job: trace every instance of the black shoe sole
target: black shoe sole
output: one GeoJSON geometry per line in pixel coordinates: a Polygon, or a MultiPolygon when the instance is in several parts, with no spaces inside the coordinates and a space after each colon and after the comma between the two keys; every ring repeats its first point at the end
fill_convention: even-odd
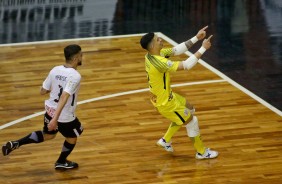
{"type": "Polygon", "coordinates": [[[65,170],[74,169],[78,168],[78,166],[74,167],[55,167],[56,170],[65,170]]]}
{"type": "Polygon", "coordinates": [[[60,164],[56,165],[57,163],[55,165],[55,169],[58,170],[56,169],[61,170],[65,170],[78,168],[78,164],[74,162],[70,162],[73,164],[66,166],[62,164],[63,165],[60,164]]]}
{"type": "Polygon", "coordinates": [[[6,145],[4,145],[3,147],[2,145],[2,150],[3,156],[7,156],[9,154],[8,149],[6,145]]]}

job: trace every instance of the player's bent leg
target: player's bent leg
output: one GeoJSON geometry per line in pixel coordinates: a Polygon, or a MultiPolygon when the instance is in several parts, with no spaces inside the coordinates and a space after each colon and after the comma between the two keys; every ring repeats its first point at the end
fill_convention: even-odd
{"type": "Polygon", "coordinates": [[[187,133],[189,137],[194,137],[200,134],[199,130],[198,121],[197,117],[192,115],[191,115],[189,119],[187,120],[185,124],[187,125],[185,125],[187,132],[187,133]]]}
{"type": "Polygon", "coordinates": [[[56,163],[55,164],[55,169],[73,169],[78,167],[78,164],[74,162],[67,160],[67,158],[71,153],[75,146],[77,141],[77,138],[82,134],[83,130],[83,127],[77,117],[74,121],[67,123],[58,123],[58,129],[61,134],[65,137],[65,141],[64,141],[61,153],[56,163]]]}
{"type": "Polygon", "coordinates": [[[56,136],[56,134],[49,134],[45,133],[43,134],[44,138],[44,141],[46,141],[54,139],[56,136]]]}
{"type": "Polygon", "coordinates": [[[158,146],[163,147],[166,151],[171,152],[173,152],[173,148],[171,144],[172,143],[171,140],[172,136],[183,126],[181,125],[179,125],[174,122],[171,122],[171,123],[168,129],[163,138],[159,139],[157,143],[158,146]]]}
{"type": "Polygon", "coordinates": [[[205,148],[200,136],[199,126],[198,124],[198,120],[196,116],[192,116],[192,120],[187,124],[186,123],[186,128],[188,136],[189,136],[193,143],[195,148],[197,151],[196,156],[195,154],[196,159],[206,159],[215,158],[218,156],[218,152],[216,151],[214,151],[209,148],[205,148]]]}
{"type": "Polygon", "coordinates": [[[179,125],[174,122],[171,122],[171,123],[168,129],[163,138],[164,138],[166,142],[170,142],[172,137],[182,126],[183,125],[179,125]]]}
{"type": "Polygon", "coordinates": [[[19,148],[21,146],[27,144],[36,143],[40,143],[44,141],[44,135],[42,131],[35,131],[18,140],[14,141],[9,141],[4,145],[2,147],[2,152],[4,156],[8,155],[9,154],[14,150],[19,148]]]}
{"type": "Polygon", "coordinates": [[[77,140],[77,137],[71,138],[67,138],[69,137],[65,138],[66,141],[71,144],[76,144],[77,140]]]}

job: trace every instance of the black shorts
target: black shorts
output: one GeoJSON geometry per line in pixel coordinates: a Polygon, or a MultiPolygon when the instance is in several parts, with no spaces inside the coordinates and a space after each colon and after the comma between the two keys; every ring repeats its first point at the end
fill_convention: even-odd
{"type": "Polygon", "coordinates": [[[76,119],[70,122],[66,122],[62,123],[63,122],[58,122],[58,128],[57,130],[49,131],[48,129],[48,125],[52,118],[46,113],[45,112],[44,119],[44,123],[43,132],[47,134],[55,134],[59,131],[64,137],[73,138],[78,137],[82,134],[83,130],[83,128],[78,118],[74,118],[76,119]]]}

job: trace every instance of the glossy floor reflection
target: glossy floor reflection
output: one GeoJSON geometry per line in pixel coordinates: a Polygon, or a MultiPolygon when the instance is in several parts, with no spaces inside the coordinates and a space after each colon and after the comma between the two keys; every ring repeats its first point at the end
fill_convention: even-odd
{"type": "Polygon", "coordinates": [[[255,0],[251,1],[235,0],[228,1],[224,0],[173,0],[166,0],[162,1],[148,0],[137,1],[133,0],[110,0],[96,1],[86,0],[62,2],[49,0],[25,1],[8,1],[2,0],[0,6],[0,44],[49,40],[117,35],[140,33],[152,31],[161,32],[177,42],[183,41],[193,36],[202,26],[209,25],[209,34],[213,34],[213,48],[202,58],[208,63],[277,108],[282,110],[282,16],[281,10],[282,6],[281,0],[255,0]]]}

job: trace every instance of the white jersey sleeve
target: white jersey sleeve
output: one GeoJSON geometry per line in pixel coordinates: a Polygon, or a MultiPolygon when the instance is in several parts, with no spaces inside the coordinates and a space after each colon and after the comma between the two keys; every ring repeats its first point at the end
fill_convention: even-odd
{"type": "Polygon", "coordinates": [[[47,90],[51,90],[51,74],[50,73],[52,72],[49,72],[49,74],[43,83],[42,87],[47,90]]]}
{"type": "Polygon", "coordinates": [[[70,94],[70,95],[74,94],[79,86],[81,78],[81,76],[76,74],[76,75],[74,74],[72,75],[67,78],[67,82],[65,87],[64,90],[66,92],[70,94]]]}

